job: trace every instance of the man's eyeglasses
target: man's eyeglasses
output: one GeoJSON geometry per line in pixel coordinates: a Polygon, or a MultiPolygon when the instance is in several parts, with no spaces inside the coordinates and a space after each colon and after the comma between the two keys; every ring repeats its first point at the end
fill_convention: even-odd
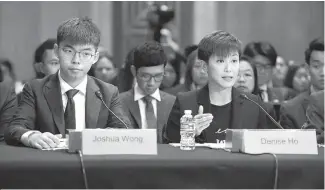
{"type": "Polygon", "coordinates": [[[59,47],[59,49],[61,49],[63,53],[66,58],[71,59],[78,53],[79,55],[79,57],[81,61],[85,61],[86,62],[91,60],[95,55],[96,54],[91,54],[93,53],[87,50],[81,51],[80,52],[73,49],[72,48],[64,47],[63,48],[59,47]]]}
{"type": "Polygon", "coordinates": [[[144,81],[147,82],[151,80],[151,78],[155,78],[153,79],[157,82],[161,82],[163,79],[165,75],[164,74],[164,73],[159,74],[155,75],[151,75],[146,73],[139,73],[138,76],[140,78],[144,81]]]}

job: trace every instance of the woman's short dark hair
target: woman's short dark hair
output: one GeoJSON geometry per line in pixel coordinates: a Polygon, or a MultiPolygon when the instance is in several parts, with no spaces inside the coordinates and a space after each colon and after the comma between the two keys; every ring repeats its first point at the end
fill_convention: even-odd
{"type": "Polygon", "coordinates": [[[240,57],[241,53],[241,43],[236,37],[229,33],[224,31],[219,30],[207,35],[199,42],[198,47],[198,59],[202,60],[208,63],[210,57],[214,55],[219,56],[226,56],[232,51],[237,51],[240,57]]]}
{"type": "Polygon", "coordinates": [[[254,60],[251,58],[245,55],[243,55],[242,57],[241,55],[240,61],[244,61],[248,62],[250,66],[251,66],[253,70],[254,80],[254,87],[252,93],[253,94],[261,97],[261,92],[259,88],[258,82],[258,78],[256,64],[254,64],[254,60]]]}
{"type": "Polygon", "coordinates": [[[268,42],[249,42],[244,49],[243,54],[252,58],[253,58],[258,55],[259,55],[266,57],[269,61],[270,59],[271,65],[274,67],[276,65],[277,53],[274,47],[268,42]]]}
{"type": "Polygon", "coordinates": [[[97,64],[102,58],[107,58],[113,65],[115,69],[117,67],[115,63],[113,61],[113,57],[106,51],[102,52],[99,52],[99,56],[98,61],[94,64],[92,66],[88,72],[88,75],[91,76],[95,77],[95,71],[97,64]]]}

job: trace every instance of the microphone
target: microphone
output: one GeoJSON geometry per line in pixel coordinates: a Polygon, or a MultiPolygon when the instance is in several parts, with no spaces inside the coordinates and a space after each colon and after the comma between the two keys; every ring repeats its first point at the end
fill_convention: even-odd
{"type": "Polygon", "coordinates": [[[283,129],[283,127],[277,122],[273,119],[271,115],[269,115],[265,109],[263,107],[253,100],[247,97],[248,96],[244,94],[240,94],[240,97],[248,100],[252,102],[262,109],[263,111],[269,118],[278,128],[283,129]]]}
{"type": "Polygon", "coordinates": [[[102,102],[107,109],[124,125],[126,129],[128,129],[127,125],[111,110],[106,104],[103,99],[102,95],[100,91],[96,91],[95,93],[96,95],[102,102]]]}

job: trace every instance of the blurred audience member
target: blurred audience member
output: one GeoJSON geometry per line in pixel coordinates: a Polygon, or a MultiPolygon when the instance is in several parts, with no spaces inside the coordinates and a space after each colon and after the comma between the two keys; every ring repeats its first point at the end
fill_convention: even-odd
{"type": "Polygon", "coordinates": [[[245,48],[244,47],[243,55],[245,55],[252,58],[253,59],[253,63],[256,65],[257,71],[258,76],[259,88],[261,91],[262,100],[265,102],[279,102],[283,101],[283,99],[282,94],[277,91],[274,91],[272,81],[272,76],[273,70],[276,64],[277,54],[276,50],[275,49],[270,43],[266,42],[252,42],[248,44],[247,44],[245,48]]]}
{"type": "Polygon", "coordinates": [[[237,89],[247,93],[251,93],[261,97],[261,96],[258,84],[257,69],[255,65],[255,64],[252,63],[252,59],[244,55],[240,57],[239,72],[236,83],[235,83],[234,87],[238,88],[237,89]]]}
{"type": "Polygon", "coordinates": [[[310,89],[310,79],[309,74],[307,68],[303,65],[293,65],[291,66],[290,66],[284,81],[284,84],[287,89],[287,100],[294,98],[297,95],[310,89]]]}
{"type": "Polygon", "coordinates": [[[58,58],[57,57],[54,52],[54,44],[56,43],[56,39],[49,39],[45,41],[36,49],[34,56],[34,67],[36,74],[36,78],[42,78],[48,75],[54,74],[58,71],[60,67],[58,58]]]}
{"type": "Polygon", "coordinates": [[[136,48],[132,48],[128,53],[125,59],[125,63],[120,71],[118,76],[119,80],[119,84],[118,88],[120,93],[125,92],[133,88],[136,82],[135,78],[132,73],[131,70],[131,66],[133,65],[134,59],[134,52],[136,48]]]}
{"type": "Polygon", "coordinates": [[[305,60],[308,65],[310,74],[311,82],[311,86],[308,91],[304,92],[292,99],[288,101],[281,106],[281,116],[280,121],[283,127],[288,128],[294,128],[298,129],[302,127],[306,120],[306,109],[309,102],[310,94],[324,89],[324,40],[319,38],[314,40],[310,43],[308,48],[305,52],[305,60]]]}
{"type": "Polygon", "coordinates": [[[272,81],[273,87],[283,87],[284,85],[284,80],[288,70],[288,64],[284,59],[283,57],[277,55],[276,64],[273,70],[273,74],[272,81]]]}
{"type": "Polygon", "coordinates": [[[116,66],[116,64],[114,64],[111,56],[106,52],[100,52],[98,61],[93,65],[88,73],[91,76],[93,76],[105,82],[118,86],[118,79],[117,74],[118,76],[118,70],[116,66]]]}
{"type": "Polygon", "coordinates": [[[165,91],[169,93],[175,95],[180,92],[186,92],[188,91],[200,89],[207,84],[208,80],[207,67],[206,63],[204,61],[198,60],[197,55],[197,50],[196,50],[189,54],[187,58],[187,63],[185,77],[185,83],[179,85],[165,91]]]}
{"type": "MultiPolygon", "coordinates": [[[[244,55],[240,57],[239,71],[236,83],[235,83],[234,87],[243,92],[248,93],[254,94],[260,98],[262,98],[260,88],[259,90],[256,64],[254,64],[252,59],[251,58],[244,55]]],[[[276,110],[273,104],[268,102],[264,102],[262,105],[266,110],[273,118],[277,120],[278,110],[277,108],[276,110]]],[[[274,124],[269,120],[267,120],[267,125],[269,126],[273,126],[274,124]]]]}
{"type": "Polygon", "coordinates": [[[12,116],[14,113],[17,106],[17,102],[16,95],[11,82],[9,81],[3,81],[2,83],[1,78],[2,72],[0,69],[0,142],[4,140],[4,130],[9,126],[12,116]]]}
{"type": "Polygon", "coordinates": [[[311,94],[309,104],[306,110],[306,116],[307,120],[303,127],[305,129],[316,129],[317,137],[317,142],[321,144],[324,144],[324,90],[317,92],[311,94]]]}
{"type": "Polygon", "coordinates": [[[14,70],[13,65],[10,61],[6,59],[2,59],[1,61],[0,59],[0,69],[2,73],[2,78],[3,82],[5,82],[11,84],[11,86],[14,86],[15,92],[17,94],[19,94],[22,90],[24,86],[23,82],[21,81],[16,80],[16,76],[14,70]]]}
{"type": "Polygon", "coordinates": [[[175,59],[168,61],[165,67],[165,69],[164,78],[160,87],[161,90],[165,91],[178,85],[180,81],[180,68],[182,63],[177,60],[178,59],[175,59]]]}

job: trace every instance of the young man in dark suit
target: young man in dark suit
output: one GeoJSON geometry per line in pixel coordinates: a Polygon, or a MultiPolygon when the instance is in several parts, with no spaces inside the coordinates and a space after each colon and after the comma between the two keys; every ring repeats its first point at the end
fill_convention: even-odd
{"type": "Polygon", "coordinates": [[[280,114],[280,123],[284,128],[299,129],[302,127],[306,120],[306,110],[309,103],[310,94],[317,92],[324,89],[324,40],[320,38],[314,40],[310,43],[308,48],[305,52],[305,60],[308,66],[310,74],[311,82],[311,86],[309,90],[300,94],[294,98],[288,101],[281,105],[280,114]]]}
{"type": "MultiPolygon", "coordinates": [[[[209,77],[208,84],[200,90],[192,91],[178,94],[175,102],[169,117],[166,132],[166,138],[171,142],[180,142],[180,119],[184,113],[184,110],[192,110],[192,114],[195,115],[196,123],[196,129],[195,134],[196,138],[196,142],[210,142],[208,143],[224,142],[226,129],[237,129],[243,128],[248,129],[253,128],[262,128],[266,127],[266,116],[259,107],[250,101],[242,97],[242,93],[238,91],[233,87],[236,81],[239,70],[239,61],[241,46],[240,41],[231,34],[223,31],[216,31],[204,37],[200,42],[198,46],[198,59],[204,61],[209,77]]],[[[261,100],[257,96],[250,94],[244,94],[249,98],[261,104],[261,100]]]]}
{"type": "Polygon", "coordinates": [[[157,140],[159,144],[163,142],[162,138],[163,128],[166,123],[171,109],[175,100],[175,96],[169,95],[169,94],[159,90],[159,86],[160,86],[164,76],[164,71],[167,60],[166,56],[160,44],[154,41],[149,41],[137,47],[134,52],[134,61],[131,67],[131,71],[137,82],[135,86],[130,90],[121,94],[120,96],[123,107],[132,124],[132,127],[142,129],[152,128],[157,129],[157,140]]]}
{"type": "Polygon", "coordinates": [[[55,54],[59,58],[60,68],[56,74],[50,75],[42,79],[36,79],[26,84],[22,93],[22,99],[10,125],[8,129],[5,133],[5,139],[8,144],[17,144],[21,143],[28,146],[40,149],[45,148],[56,147],[59,143],[59,136],[65,136],[67,129],[83,130],[85,128],[125,128],[124,124],[119,121],[116,117],[107,110],[101,100],[101,98],[115,114],[127,123],[130,122],[124,116],[118,95],[118,89],[114,86],[103,82],[86,74],[90,68],[98,59],[98,46],[100,42],[100,32],[96,25],[88,18],[72,18],[62,23],[57,30],[57,43],[54,47],[55,54]]]}

